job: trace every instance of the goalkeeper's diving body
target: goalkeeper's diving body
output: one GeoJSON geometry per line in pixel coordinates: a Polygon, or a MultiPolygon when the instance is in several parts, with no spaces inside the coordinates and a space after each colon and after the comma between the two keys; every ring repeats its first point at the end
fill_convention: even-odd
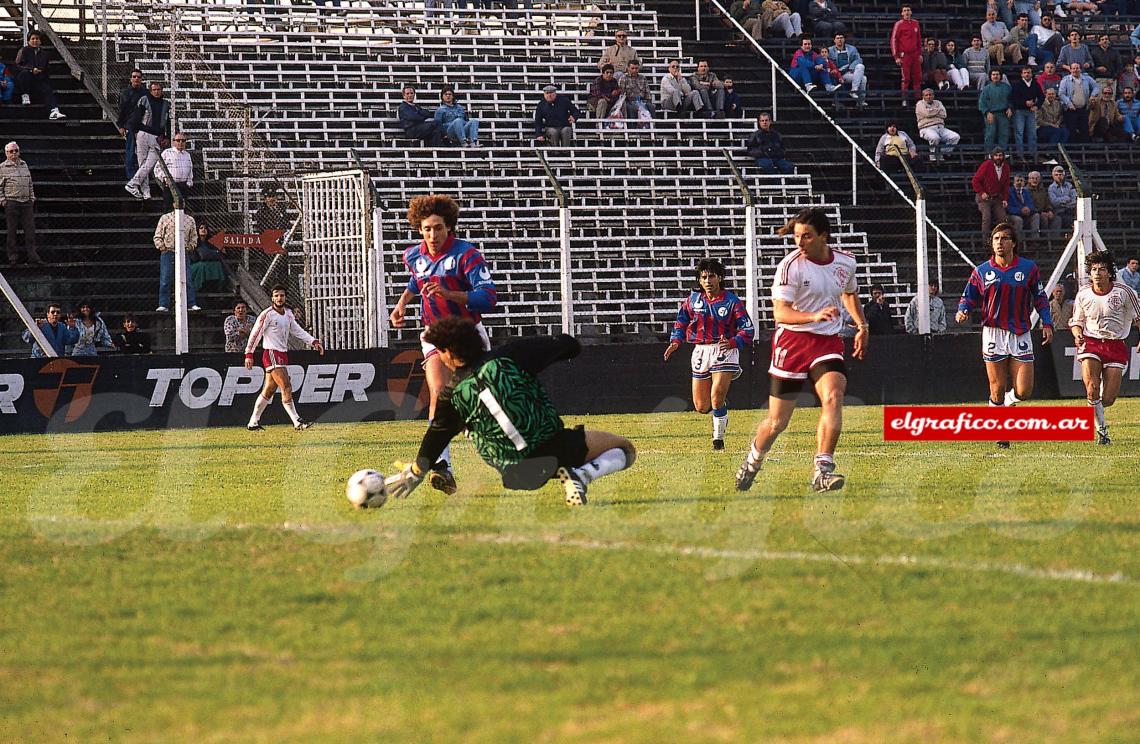
{"type": "Polygon", "coordinates": [[[453,380],[440,394],[434,418],[425,433],[416,460],[386,480],[389,496],[406,498],[420,483],[451,439],[466,428],[483,460],[501,472],[505,488],[535,491],[552,478],[560,481],[568,505],[585,505],[588,485],[598,478],[632,466],[637,452],[630,440],[608,432],[586,431],[584,427],[566,428],[536,375],[553,363],[577,357],[581,349],[579,342],[569,335],[527,337],[486,352],[472,320],[458,317],[444,317],[424,331],[424,340],[435,346],[443,363],[454,372],[453,380]]]}

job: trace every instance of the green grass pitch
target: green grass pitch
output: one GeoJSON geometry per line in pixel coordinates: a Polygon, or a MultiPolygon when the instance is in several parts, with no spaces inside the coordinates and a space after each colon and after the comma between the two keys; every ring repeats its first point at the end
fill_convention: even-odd
{"type": "Polygon", "coordinates": [[[1017,444],[1007,453],[981,443],[884,444],[879,407],[848,408],[837,460],[849,483],[844,491],[816,495],[808,486],[817,410],[799,410],[750,493],[734,493],[733,476],[761,411],[732,411],[726,453],[710,451],[708,416],[685,414],[565,417],[570,422],[627,434],[640,449],[635,467],[591,486],[589,506],[570,510],[555,483],[538,492],[506,492],[466,441],[454,445],[460,492],[450,498],[423,486],[412,498],[370,511],[354,511],[343,496],[344,478],[362,466],[392,472],[391,462],[414,455],[423,423],[320,425],[300,434],[280,425],[256,435],[235,429],[0,437],[0,741],[251,742],[352,741],[576,742],[958,742],[1137,741],[1140,737],[1140,475],[1140,401],[1123,401],[1108,412],[1115,444],[1017,444]]]}

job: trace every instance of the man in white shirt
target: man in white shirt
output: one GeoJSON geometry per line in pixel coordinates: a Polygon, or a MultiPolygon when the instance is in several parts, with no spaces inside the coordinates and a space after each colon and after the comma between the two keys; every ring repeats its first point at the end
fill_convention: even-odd
{"type": "Polygon", "coordinates": [[[178,190],[181,208],[188,209],[187,201],[190,190],[193,186],[193,166],[190,154],[187,150],[187,135],[181,132],[176,132],[172,140],[172,146],[164,150],[161,154],[161,158],[174,183],[170,184],[163,170],[162,164],[156,164],[153,173],[164,189],[164,205],[168,211],[173,209],[173,191],[178,190]]]}

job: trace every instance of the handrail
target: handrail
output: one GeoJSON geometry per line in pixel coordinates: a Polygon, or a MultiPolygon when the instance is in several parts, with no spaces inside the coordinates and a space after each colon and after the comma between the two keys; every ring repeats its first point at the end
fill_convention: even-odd
{"type": "Polygon", "coordinates": [[[754,202],[753,197],[736,164],[733,160],[729,148],[722,148],[721,152],[728,164],[735,180],[742,193],[746,207],[754,207],[754,202]]]}
{"type": "MultiPolygon", "coordinates": [[[[723,15],[737,30],[771,65],[774,72],[778,71],[826,122],[832,125],[838,135],[848,142],[854,151],[884,179],[912,208],[916,206],[914,202],[888,175],[875,165],[874,159],[841,127],[829,116],[827,112],[798,85],[795,81],[737,20],[716,0],[709,0],[709,4],[723,15]]],[[[927,217],[926,222],[962,259],[967,266],[973,267],[976,263],[967,256],[941,228],[927,217]]],[[[695,21],[699,24],[699,18],[695,21]]]]}
{"type": "Polygon", "coordinates": [[[896,154],[910,182],[915,194],[915,199],[925,199],[924,192],[913,171],[904,153],[898,152],[896,154]]]}
{"type": "Polygon", "coordinates": [[[564,209],[568,207],[567,199],[563,190],[557,178],[547,162],[545,157],[541,150],[535,148],[535,154],[544,170],[548,180],[554,191],[560,209],[564,209]]]}
{"type": "Polygon", "coordinates": [[[1087,194],[1083,176],[1078,168],[1075,166],[1063,144],[1058,143],[1058,149],[1068,168],[1078,198],[1091,198],[1095,196],[1089,187],[1087,194]]]}
{"type": "Polygon", "coordinates": [[[86,75],[82,66],[66,46],[62,38],[57,34],[36,4],[28,2],[27,6],[29,15],[36,21],[37,29],[45,34],[60,57],[67,65],[73,77],[79,81],[100,106],[107,118],[113,122],[117,120],[118,113],[96,84],[86,75]]]}

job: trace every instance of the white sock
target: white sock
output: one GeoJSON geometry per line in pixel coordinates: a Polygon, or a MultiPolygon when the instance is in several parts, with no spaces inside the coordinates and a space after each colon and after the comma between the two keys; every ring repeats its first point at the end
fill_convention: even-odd
{"type": "Polygon", "coordinates": [[[445,462],[447,466],[447,469],[451,470],[451,460],[450,445],[446,445],[444,449],[439,458],[441,460],[445,462]]]}
{"type": "Polygon", "coordinates": [[[727,413],[723,416],[712,416],[712,436],[713,440],[723,440],[727,428],[728,418],[727,413]]]}
{"type": "Polygon", "coordinates": [[[757,449],[753,442],[747,457],[747,462],[751,470],[759,470],[763,462],[766,453],[757,449]]]}
{"type": "Polygon", "coordinates": [[[627,455],[621,448],[611,448],[592,460],[575,469],[576,474],[587,484],[603,476],[623,470],[627,467],[627,455]]]}
{"type": "Polygon", "coordinates": [[[282,405],[286,411],[295,426],[300,423],[301,419],[295,407],[295,405],[292,399],[287,401],[282,398],[282,405]]]}
{"type": "Polygon", "coordinates": [[[1004,400],[1004,405],[1007,407],[1012,407],[1023,401],[1018,398],[1013,389],[1006,392],[1004,400]]]}
{"type": "Polygon", "coordinates": [[[825,465],[829,469],[834,469],[834,460],[832,455],[823,453],[815,455],[814,462],[815,467],[823,469],[825,465]]]}
{"type": "Polygon", "coordinates": [[[258,394],[253,411],[249,420],[248,425],[253,426],[259,425],[259,421],[262,414],[271,401],[260,394],[258,394]]]}
{"type": "Polygon", "coordinates": [[[1097,431],[1102,433],[1106,432],[1107,428],[1103,403],[1101,399],[1097,399],[1089,402],[1089,405],[1093,407],[1096,421],[1097,431]]]}

